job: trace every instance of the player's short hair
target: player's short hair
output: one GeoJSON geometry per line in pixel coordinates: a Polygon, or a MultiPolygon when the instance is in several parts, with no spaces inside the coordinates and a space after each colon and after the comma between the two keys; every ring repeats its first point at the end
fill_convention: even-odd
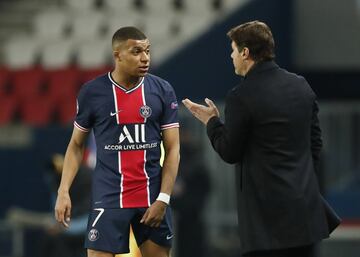
{"type": "Polygon", "coordinates": [[[246,46],[249,50],[251,58],[256,62],[273,60],[275,57],[274,48],[275,50],[275,44],[273,36],[271,31],[269,27],[264,23],[257,20],[241,24],[231,29],[227,34],[228,37],[233,41],[234,41],[239,51],[241,51],[246,46]]]}
{"type": "Polygon", "coordinates": [[[129,26],[127,27],[123,27],[117,30],[114,34],[112,38],[112,44],[114,47],[114,43],[122,42],[127,40],[130,39],[139,40],[143,40],[147,39],[146,35],[136,27],[129,26]]]}

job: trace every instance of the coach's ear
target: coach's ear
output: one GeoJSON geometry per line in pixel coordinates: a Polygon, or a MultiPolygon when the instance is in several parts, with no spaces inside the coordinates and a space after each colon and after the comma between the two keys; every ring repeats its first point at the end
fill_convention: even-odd
{"type": "Polygon", "coordinates": [[[250,54],[250,51],[248,47],[244,47],[242,50],[242,53],[241,54],[244,59],[245,59],[249,58],[250,54]]]}

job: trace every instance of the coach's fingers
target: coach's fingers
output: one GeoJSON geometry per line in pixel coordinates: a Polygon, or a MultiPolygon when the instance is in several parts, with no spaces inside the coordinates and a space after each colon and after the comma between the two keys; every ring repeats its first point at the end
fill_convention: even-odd
{"type": "Polygon", "coordinates": [[[203,107],[203,105],[193,102],[190,100],[186,98],[187,99],[182,100],[182,101],[186,108],[188,108],[190,110],[196,110],[202,107],[203,107]]]}
{"type": "Polygon", "coordinates": [[[194,103],[190,100],[186,98],[187,99],[182,100],[182,102],[187,109],[191,111],[191,110],[194,105],[194,103]]]}
{"type": "Polygon", "coordinates": [[[216,108],[215,103],[214,105],[213,101],[208,98],[205,98],[205,101],[208,106],[214,108],[216,108]]]}
{"type": "Polygon", "coordinates": [[[217,107],[211,99],[207,98],[205,98],[205,102],[206,102],[208,106],[214,109],[217,115],[218,116],[219,116],[219,112],[217,107]]]}
{"type": "Polygon", "coordinates": [[[207,108],[206,106],[198,104],[193,102],[188,99],[185,99],[182,101],[186,108],[197,118],[199,118],[199,114],[203,113],[202,112],[202,108],[207,108]]]}

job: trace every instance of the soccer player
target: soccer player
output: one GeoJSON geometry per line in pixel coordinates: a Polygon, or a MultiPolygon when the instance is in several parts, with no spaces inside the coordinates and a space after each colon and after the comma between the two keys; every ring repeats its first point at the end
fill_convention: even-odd
{"type": "Polygon", "coordinates": [[[92,191],[92,208],[89,218],[85,244],[89,257],[111,257],[116,254],[129,252],[129,230],[131,226],[143,257],[168,257],[173,237],[172,223],[169,202],[179,164],[179,125],[177,116],[178,106],[174,91],[170,84],[164,80],[148,73],[150,61],[150,43],[146,36],[135,27],[122,27],[112,37],[112,47],[115,64],[114,70],[91,81],[82,86],[77,99],[77,113],[72,136],[66,152],[64,168],[55,209],[55,218],[66,227],[70,226],[71,206],[69,190],[81,162],[86,137],[93,128],[97,147],[97,163],[93,174],[92,191]],[[165,153],[163,167],[160,166],[161,142],[163,142],[165,153]]]}

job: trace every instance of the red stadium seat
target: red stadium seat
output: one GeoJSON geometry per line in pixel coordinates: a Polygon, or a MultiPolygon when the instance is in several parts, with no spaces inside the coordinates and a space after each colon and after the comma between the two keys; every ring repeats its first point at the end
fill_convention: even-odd
{"type": "Polygon", "coordinates": [[[60,124],[64,125],[68,125],[73,123],[76,113],[76,97],[72,98],[68,98],[66,101],[62,101],[57,107],[58,120],[60,124]]]}
{"type": "Polygon", "coordinates": [[[25,69],[13,71],[11,75],[11,81],[13,88],[13,94],[17,97],[20,102],[26,99],[39,96],[41,92],[44,81],[44,71],[40,68],[28,68],[30,69],[25,69]]]}
{"type": "Polygon", "coordinates": [[[0,96],[2,96],[6,94],[7,92],[7,90],[9,78],[10,73],[9,70],[4,67],[0,67],[0,96]]]}
{"type": "Polygon", "coordinates": [[[48,98],[41,96],[36,97],[28,98],[21,102],[20,108],[20,112],[21,120],[26,124],[34,126],[44,126],[48,124],[52,121],[54,110],[54,105],[50,98],[48,98]]]}
{"type": "Polygon", "coordinates": [[[83,83],[84,83],[91,80],[95,79],[96,77],[106,73],[112,70],[112,68],[110,67],[99,67],[101,68],[89,69],[85,69],[81,70],[81,75],[80,82],[83,83]]]}
{"type": "Polygon", "coordinates": [[[63,101],[67,101],[67,99],[72,99],[76,97],[79,87],[79,74],[77,68],[65,68],[67,69],[53,70],[47,72],[48,91],[47,93],[54,103],[59,104],[63,101]]]}
{"type": "Polygon", "coordinates": [[[0,99],[0,125],[3,125],[8,123],[11,122],[15,115],[14,115],[16,111],[17,107],[17,102],[15,98],[8,96],[1,96],[0,99]]]}

